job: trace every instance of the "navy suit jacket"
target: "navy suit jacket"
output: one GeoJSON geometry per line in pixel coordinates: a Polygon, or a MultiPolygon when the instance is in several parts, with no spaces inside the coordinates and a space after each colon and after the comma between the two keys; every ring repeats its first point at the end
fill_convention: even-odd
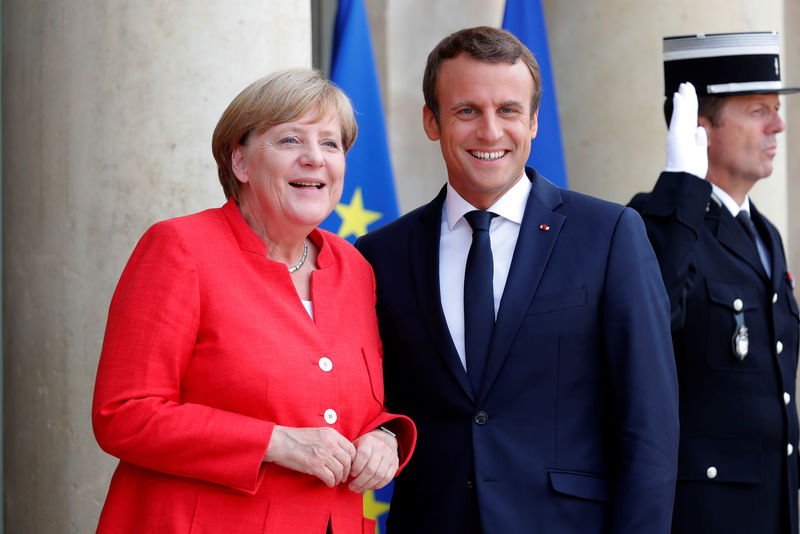
{"type": "Polygon", "coordinates": [[[800,432],[794,396],[798,354],[798,308],[792,293],[792,284],[778,230],[751,204],[751,217],[769,253],[772,276],[767,276],[753,245],[740,224],[725,207],[711,197],[711,183],[686,173],[662,173],[652,192],[635,196],[630,205],[641,213],[660,265],[672,308],[672,335],[679,380],[681,429],[678,476],[673,523],[674,534],[721,532],[736,534],[798,533],[798,439],[800,432]],[[735,356],[732,340],[737,327],[737,316],[748,329],[749,351],[742,361],[735,356]]]}
{"type": "Polygon", "coordinates": [[[396,481],[387,527],[393,533],[608,533],[668,533],[675,485],[678,437],[677,384],[670,337],[668,301],[655,257],[638,214],[627,208],[556,187],[531,169],[526,170],[533,183],[501,303],[482,387],[474,395],[451,339],[440,302],[438,252],[445,188],[434,201],[361,238],[356,245],[375,268],[378,314],[383,345],[386,401],[390,410],[408,415],[416,422],[419,431],[416,453],[396,481]]]}

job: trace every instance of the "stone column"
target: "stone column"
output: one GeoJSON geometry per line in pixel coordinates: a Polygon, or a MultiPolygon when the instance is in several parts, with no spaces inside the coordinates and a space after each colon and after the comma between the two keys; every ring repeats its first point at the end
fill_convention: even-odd
{"type": "Polygon", "coordinates": [[[209,144],[216,121],[231,99],[250,82],[276,68],[311,66],[310,10],[308,3],[267,0],[172,2],[153,0],[6,0],[3,5],[3,221],[4,409],[5,527],[8,532],[93,532],[116,460],[99,451],[91,429],[90,410],[95,375],[110,298],[122,269],[138,238],[155,221],[221,205],[224,201],[209,144]]]}

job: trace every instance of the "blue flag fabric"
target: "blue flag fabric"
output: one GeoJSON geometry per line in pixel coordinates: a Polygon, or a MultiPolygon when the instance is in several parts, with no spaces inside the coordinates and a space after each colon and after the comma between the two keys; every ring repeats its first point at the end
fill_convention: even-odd
{"type": "Polygon", "coordinates": [[[568,187],[556,97],[555,93],[544,14],[540,0],[506,0],[502,27],[513,34],[530,49],[536,58],[540,68],[543,88],[538,118],[538,133],[532,144],[532,148],[527,165],[535,168],[549,180],[561,187],[568,187]]]}
{"type": "Polygon", "coordinates": [[[392,220],[398,216],[398,205],[395,191],[382,105],[366,9],[363,0],[340,0],[335,24],[331,73],[331,78],[350,98],[354,106],[358,127],[358,138],[346,157],[346,171],[342,198],[334,211],[320,226],[339,235],[352,242],[359,236],[392,220]]]}

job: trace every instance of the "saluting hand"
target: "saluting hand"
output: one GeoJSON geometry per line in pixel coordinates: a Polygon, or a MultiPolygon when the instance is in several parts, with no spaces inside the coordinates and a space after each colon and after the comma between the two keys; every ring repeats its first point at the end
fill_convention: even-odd
{"type": "Polygon", "coordinates": [[[698,100],[694,86],[688,82],[680,84],[679,89],[673,96],[673,111],[670,122],[666,143],[667,153],[665,171],[689,173],[705,179],[708,168],[707,145],[707,133],[704,127],[698,125],[698,100]]]}

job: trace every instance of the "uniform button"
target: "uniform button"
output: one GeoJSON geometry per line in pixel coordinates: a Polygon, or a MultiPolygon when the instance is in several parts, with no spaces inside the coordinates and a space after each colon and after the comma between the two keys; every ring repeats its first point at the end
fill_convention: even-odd
{"type": "Polygon", "coordinates": [[[733,301],[733,306],[735,311],[741,311],[743,308],[743,301],[738,298],[733,301]]]}
{"type": "Polygon", "coordinates": [[[772,302],[773,304],[777,302],[778,298],[778,294],[776,293],[774,293],[772,298],[772,302]]]}
{"type": "Polygon", "coordinates": [[[473,414],[473,421],[477,424],[481,425],[485,424],[488,420],[488,414],[484,411],[478,411],[473,414]]]}
{"type": "Polygon", "coordinates": [[[325,357],[321,357],[318,363],[318,364],[321,370],[325,372],[327,372],[331,370],[333,366],[332,362],[329,358],[325,357]]]}
{"type": "Polygon", "coordinates": [[[331,409],[327,409],[324,413],[324,418],[326,422],[330,424],[334,424],[337,420],[337,414],[335,410],[331,409]]]}
{"type": "Polygon", "coordinates": [[[716,467],[712,466],[711,466],[707,468],[706,475],[708,479],[715,479],[718,473],[716,467]]]}
{"type": "Polygon", "coordinates": [[[789,405],[791,399],[791,395],[787,392],[784,392],[783,395],[783,400],[785,405],[789,405]]]}
{"type": "Polygon", "coordinates": [[[793,446],[790,442],[788,445],[787,443],[787,456],[791,456],[793,452],[793,446]]]}
{"type": "Polygon", "coordinates": [[[779,340],[776,344],[776,350],[777,354],[781,354],[783,350],[783,343],[780,341],[779,340]]]}

